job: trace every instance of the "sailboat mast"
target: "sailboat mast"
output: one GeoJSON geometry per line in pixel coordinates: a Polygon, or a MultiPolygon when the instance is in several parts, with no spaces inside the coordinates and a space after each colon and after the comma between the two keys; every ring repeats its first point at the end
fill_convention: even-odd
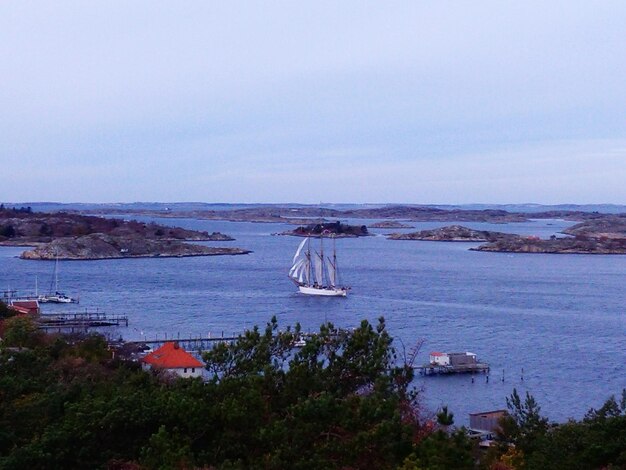
{"type": "Polygon", "coordinates": [[[333,234],[332,241],[333,239],[333,261],[332,266],[334,273],[335,284],[340,286],[339,280],[337,263],[336,250],[336,238],[333,234]]]}
{"type": "Polygon", "coordinates": [[[307,283],[310,284],[312,277],[312,263],[310,249],[310,237],[307,237],[307,247],[306,256],[308,263],[307,262],[308,276],[307,283]]]}
{"type": "Polygon", "coordinates": [[[58,252],[56,256],[55,267],[55,293],[59,291],[58,284],[58,252]]]}
{"type": "Polygon", "coordinates": [[[327,285],[324,281],[324,277],[326,276],[325,261],[324,257],[323,238],[324,231],[322,230],[320,234],[320,257],[322,266],[321,267],[321,280],[320,278],[321,285],[327,285]]]}

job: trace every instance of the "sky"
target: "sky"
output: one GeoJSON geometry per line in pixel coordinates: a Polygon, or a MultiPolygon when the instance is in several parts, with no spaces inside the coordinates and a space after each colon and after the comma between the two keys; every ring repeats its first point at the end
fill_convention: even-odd
{"type": "Polygon", "coordinates": [[[452,204],[475,203],[626,203],[626,3],[622,1],[385,1],[193,1],[19,1],[0,1],[0,201],[113,202],[153,201],[452,204]]]}

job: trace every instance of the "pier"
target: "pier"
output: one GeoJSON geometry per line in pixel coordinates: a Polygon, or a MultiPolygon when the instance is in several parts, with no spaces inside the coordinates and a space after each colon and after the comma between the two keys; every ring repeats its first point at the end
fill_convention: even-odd
{"type": "Polygon", "coordinates": [[[453,352],[449,353],[443,352],[431,352],[429,356],[430,362],[421,366],[414,367],[419,371],[421,375],[442,375],[453,374],[489,372],[489,364],[478,362],[476,354],[469,352],[453,352]]]}
{"type": "Polygon", "coordinates": [[[222,336],[202,336],[192,337],[194,336],[182,337],[173,335],[168,337],[167,334],[162,338],[129,341],[125,342],[130,345],[143,346],[154,349],[168,342],[176,342],[183,348],[190,351],[195,350],[209,350],[213,344],[220,342],[232,342],[238,339],[238,336],[227,336],[222,333],[222,336]]]}
{"type": "Polygon", "coordinates": [[[86,311],[82,312],[73,312],[49,314],[39,314],[36,318],[39,328],[46,329],[55,329],[80,328],[84,329],[92,327],[117,326],[128,326],[128,317],[124,315],[107,314],[99,311],[86,311]]]}
{"type": "Polygon", "coordinates": [[[419,371],[420,374],[425,376],[434,375],[460,374],[467,373],[488,373],[490,368],[488,364],[484,363],[475,363],[477,364],[455,365],[457,366],[449,365],[440,365],[426,364],[422,366],[417,366],[413,368],[419,371]]]}

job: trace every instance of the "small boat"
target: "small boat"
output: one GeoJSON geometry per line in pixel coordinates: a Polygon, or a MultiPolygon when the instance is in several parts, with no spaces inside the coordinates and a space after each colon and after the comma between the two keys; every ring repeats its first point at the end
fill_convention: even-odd
{"type": "Polygon", "coordinates": [[[78,303],[78,300],[72,297],[66,295],[60,292],[55,292],[54,294],[40,295],[38,297],[38,301],[42,303],[78,303]]]}
{"type": "Polygon", "coordinates": [[[58,284],[58,255],[55,260],[53,275],[50,288],[50,293],[48,294],[37,295],[37,300],[41,303],[77,303],[79,302],[78,298],[71,297],[59,291],[58,284]],[[53,284],[55,288],[53,293],[52,288],[53,284]]]}
{"type": "Polygon", "coordinates": [[[333,241],[332,257],[325,257],[323,242],[323,232],[320,238],[320,247],[319,252],[315,250],[311,251],[311,246],[310,237],[305,238],[300,244],[294,256],[292,266],[288,274],[290,278],[298,287],[300,293],[308,295],[340,297],[346,297],[350,287],[339,285],[337,261],[334,236],[333,241]]]}

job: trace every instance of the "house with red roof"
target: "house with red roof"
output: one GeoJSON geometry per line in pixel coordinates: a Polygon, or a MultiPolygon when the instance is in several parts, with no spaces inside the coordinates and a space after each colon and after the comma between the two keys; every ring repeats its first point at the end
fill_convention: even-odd
{"type": "Polygon", "coordinates": [[[204,364],[182,348],[177,342],[166,342],[163,346],[148,354],[141,360],[143,370],[150,370],[148,369],[172,372],[183,378],[198,377],[201,375],[204,364]]]}
{"type": "Polygon", "coordinates": [[[18,314],[27,315],[38,315],[40,312],[40,308],[39,304],[37,300],[13,300],[9,306],[9,309],[14,311],[18,314]]]}

